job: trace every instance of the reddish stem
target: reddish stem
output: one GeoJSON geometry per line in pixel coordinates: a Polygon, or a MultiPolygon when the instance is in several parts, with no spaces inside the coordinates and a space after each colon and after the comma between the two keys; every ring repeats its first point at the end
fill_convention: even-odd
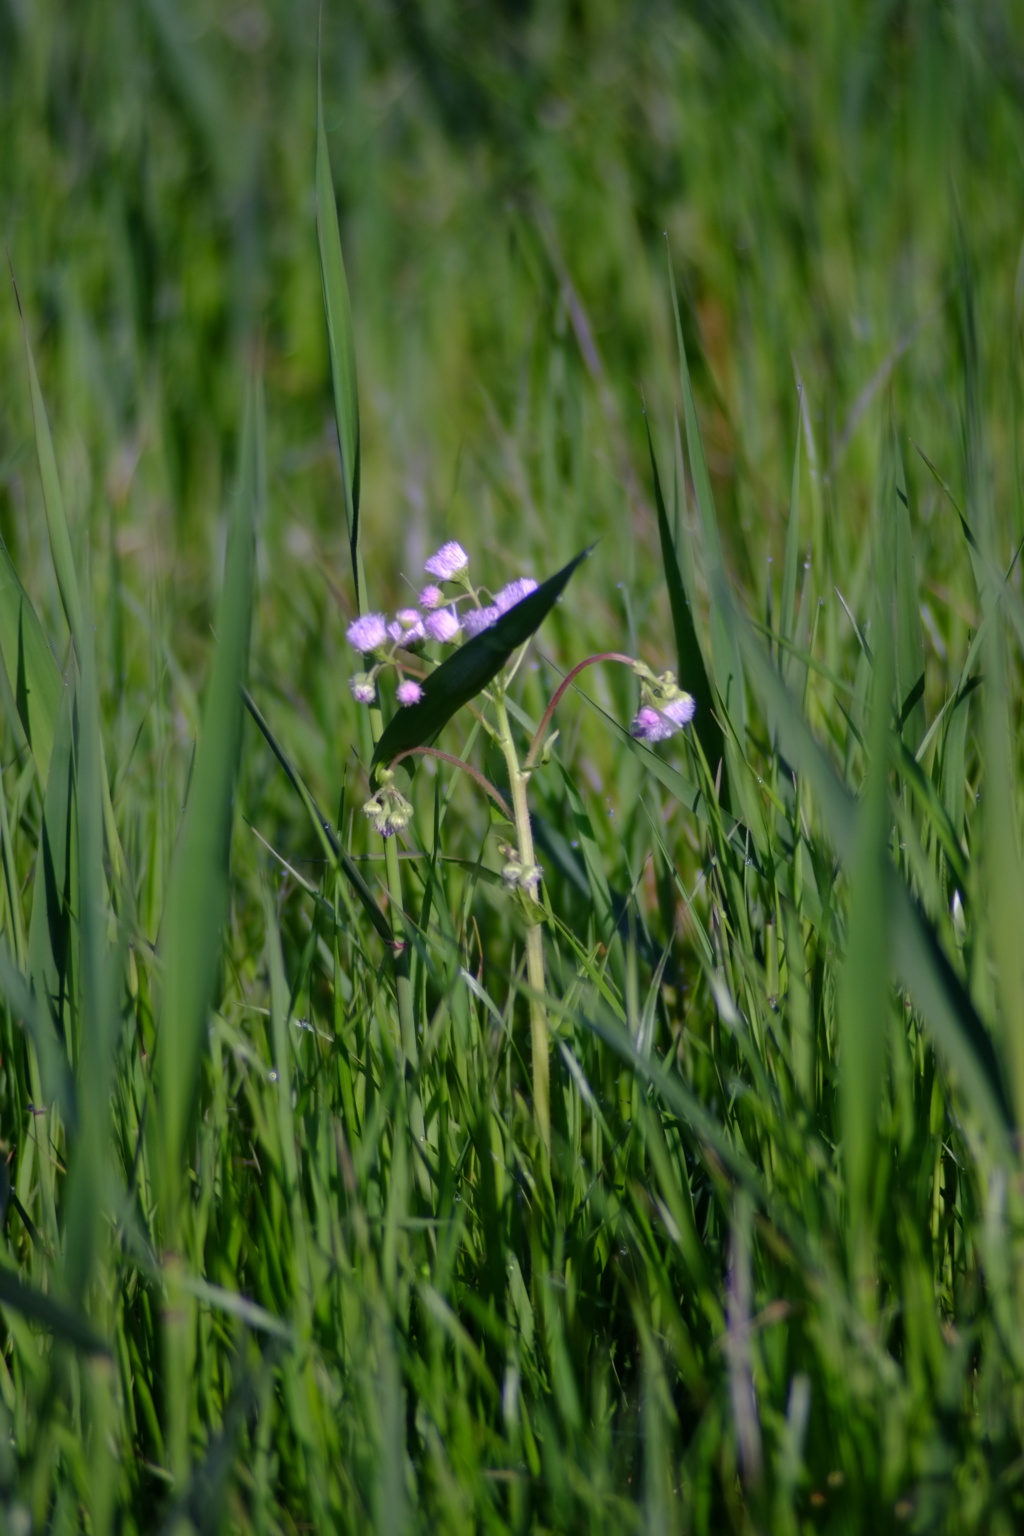
{"type": "Polygon", "coordinates": [[[513,820],[512,811],[496,787],[480,772],[467,762],[440,750],[424,746],[419,746],[402,751],[388,765],[393,768],[410,755],[427,755],[441,760],[464,771],[472,777],[496,803],[509,821],[513,820]]]}
{"type": "Polygon", "coordinates": [[[564,693],[580,672],[593,664],[610,661],[621,663],[632,667],[635,659],[622,653],[610,652],[593,655],[576,665],[565,677],[554,694],[531,742],[524,766],[527,771],[532,768],[553,714],[564,693]]]}

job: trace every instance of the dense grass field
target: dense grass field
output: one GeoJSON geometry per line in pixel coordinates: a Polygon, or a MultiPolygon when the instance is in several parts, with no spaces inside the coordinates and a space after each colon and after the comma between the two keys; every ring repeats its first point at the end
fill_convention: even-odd
{"type": "Polygon", "coordinates": [[[1015,0],[496,0],[490,5],[199,0],[0,0],[0,227],[9,260],[0,325],[0,1533],[703,1533],[1018,1532],[1024,1524],[1024,867],[1021,840],[1024,19],[1015,0]],[[391,648],[352,623],[416,606],[431,556],[452,540],[470,559],[442,588],[462,616],[524,576],[539,586],[476,638],[393,652],[424,701],[400,706],[391,648]]]}

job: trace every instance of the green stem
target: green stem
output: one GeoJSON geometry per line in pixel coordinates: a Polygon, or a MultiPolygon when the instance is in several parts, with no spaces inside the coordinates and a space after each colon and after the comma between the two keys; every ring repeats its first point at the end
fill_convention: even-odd
{"type": "MultiPolygon", "coordinates": [[[[425,1150],[425,1123],[416,1081],[419,1068],[418,1046],[410,966],[410,951],[406,936],[401,869],[395,838],[385,838],[384,842],[385,862],[385,879],[389,896],[389,913],[393,934],[391,961],[398,1006],[403,1073],[409,1092],[409,1107],[411,1126],[419,1148],[425,1150]]],[[[379,705],[374,702],[369,711],[371,734],[375,748],[383,732],[383,722],[379,705]]]]}
{"type": "MultiPolygon", "coordinates": [[[[527,979],[530,991],[531,1049],[534,1109],[539,1134],[545,1153],[551,1154],[550,1103],[549,1030],[544,1000],[546,985],[541,924],[538,910],[537,921],[528,921],[526,931],[527,979]]],[[[527,796],[530,773],[520,767],[505,705],[503,693],[495,694],[494,706],[498,724],[498,738],[508,769],[512,798],[513,817],[516,828],[519,861],[527,870],[536,864],[527,796]]],[[[531,883],[523,887],[528,900],[540,907],[538,885],[531,883]]]]}

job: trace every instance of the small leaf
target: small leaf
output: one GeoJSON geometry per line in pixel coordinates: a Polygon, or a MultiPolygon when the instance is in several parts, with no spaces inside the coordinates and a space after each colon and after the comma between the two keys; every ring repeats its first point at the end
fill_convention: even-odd
{"type": "Polygon", "coordinates": [[[530,639],[554,605],[578,565],[591,553],[592,544],[507,612],[491,627],[463,645],[425,680],[421,702],[397,712],[378,742],[371,765],[371,775],[396,757],[432,741],[455,712],[478,695],[494,679],[516,649],[530,639]]]}

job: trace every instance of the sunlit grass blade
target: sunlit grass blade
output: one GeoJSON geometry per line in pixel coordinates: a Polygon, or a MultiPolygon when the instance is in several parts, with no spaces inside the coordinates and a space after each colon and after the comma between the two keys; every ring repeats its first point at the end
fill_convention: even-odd
{"type": "Polygon", "coordinates": [[[207,1022],[221,953],[221,933],[228,903],[228,863],[234,783],[240,746],[242,697],[248,654],[254,559],[254,525],[263,488],[258,467],[262,459],[262,398],[258,384],[252,383],[246,407],[238,484],[232,508],[216,647],[188,804],[172,870],[162,931],[163,997],[154,1075],[157,1094],[159,1131],[156,1165],[163,1187],[168,1238],[173,1234],[175,1206],[180,1189],[183,1150],[194,1099],[207,1022]]]}
{"type": "Polygon", "coordinates": [[[592,552],[590,545],[499,618],[492,626],[461,646],[424,681],[422,698],[417,704],[399,710],[385,729],[372,756],[371,773],[399,756],[433,740],[451,717],[492,682],[515,651],[532,637],[560,596],[577,567],[592,552]]]}
{"type": "Polygon", "coordinates": [[[351,307],[344,264],[323,111],[320,62],[318,57],[317,90],[317,135],[315,177],[318,244],[344,493],[346,522],[358,611],[366,607],[365,583],[360,557],[360,434],[356,364],[351,307]]]}

